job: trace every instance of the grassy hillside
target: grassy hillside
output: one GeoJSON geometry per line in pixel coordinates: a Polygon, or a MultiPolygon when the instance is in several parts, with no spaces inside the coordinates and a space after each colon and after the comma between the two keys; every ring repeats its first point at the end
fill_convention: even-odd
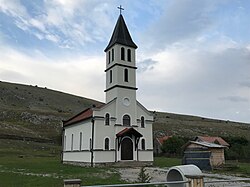
{"type": "Polygon", "coordinates": [[[212,119],[201,117],[185,115],[176,114],[160,112],[156,112],[155,120],[154,127],[153,125],[155,135],[161,136],[162,132],[168,135],[178,135],[192,138],[199,135],[208,135],[213,136],[230,137],[228,136],[237,137],[244,137],[250,140],[249,131],[250,133],[250,124],[221,120],[212,119]]]}
{"type": "Polygon", "coordinates": [[[98,105],[100,102],[89,99],[68,94],[52,90],[45,88],[41,88],[37,86],[16,84],[4,82],[0,82],[0,140],[5,139],[26,140],[30,140],[38,142],[58,142],[60,138],[61,126],[61,121],[66,119],[78,113],[84,109],[90,107],[94,104],[98,105]]]}
{"type": "MultiPolygon", "coordinates": [[[[36,86],[16,84],[4,82],[0,82],[0,143],[2,148],[8,141],[10,146],[12,141],[14,141],[22,147],[27,146],[22,144],[19,140],[40,143],[60,143],[61,125],[61,121],[67,119],[88,107],[90,107],[94,104],[98,105],[100,102],[85,98],[64,93],[36,86]]],[[[174,135],[172,134],[190,137],[207,134],[208,135],[233,136],[243,136],[249,139],[250,125],[246,124],[228,121],[208,119],[206,118],[168,113],[156,112],[155,114],[154,133],[157,137],[163,134],[174,135]]]]}

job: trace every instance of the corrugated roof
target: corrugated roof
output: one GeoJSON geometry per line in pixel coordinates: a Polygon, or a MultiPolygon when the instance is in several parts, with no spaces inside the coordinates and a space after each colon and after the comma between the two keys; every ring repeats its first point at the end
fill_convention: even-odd
{"type": "Polygon", "coordinates": [[[186,146],[192,143],[199,145],[200,145],[211,148],[225,148],[225,146],[217,144],[206,142],[200,141],[202,142],[194,141],[189,141],[187,145],[186,146]]]}
{"type": "Polygon", "coordinates": [[[120,44],[131,47],[136,48],[137,48],[137,46],[133,41],[130,35],[127,27],[122,15],[120,15],[115,26],[111,39],[108,45],[104,51],[106,51],[105,52],[115,44],[120,44]]]}
{"type": "Polygon", "coordinates": [[[196,140],[199,140],[211,143],[215,143],[220,145],[229,146],[229,145],[225,140],[220,137],[216,137],[204,136],[197,136],[196,140]]]}

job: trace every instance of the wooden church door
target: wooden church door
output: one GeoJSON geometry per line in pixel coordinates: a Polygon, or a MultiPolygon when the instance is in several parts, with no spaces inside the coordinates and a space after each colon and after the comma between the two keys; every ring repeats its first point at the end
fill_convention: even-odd
{"type": "Polygon", "coordinates": [[[121,143],[121,160],[133,160],[133,143],[131,139],[129,138],[124,138],[121,143]]]}

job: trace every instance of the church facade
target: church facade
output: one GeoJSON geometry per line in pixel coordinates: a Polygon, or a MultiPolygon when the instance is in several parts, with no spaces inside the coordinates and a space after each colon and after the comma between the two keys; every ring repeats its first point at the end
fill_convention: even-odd
{"type": "Polygon", "coordinates": [[[94,106],[85,110],[66,121],[63,121],[63,144],[62,161],[66,163],[88,165],[94,166],[100,164],[113,164],[121,162],[137,162],[151,164],[153,160],[153,137],[152,132],[153,114],[146,109],[142,104],[137,101],[136,96],[137,87],[136,86],[136,46],[131,37],[123,17],[121,13],[114,28],[112,36],[108,45],[105,50],[106,56],[106,88],[105,92],[106,96],[106,103],[100,106],[94,106]]]}

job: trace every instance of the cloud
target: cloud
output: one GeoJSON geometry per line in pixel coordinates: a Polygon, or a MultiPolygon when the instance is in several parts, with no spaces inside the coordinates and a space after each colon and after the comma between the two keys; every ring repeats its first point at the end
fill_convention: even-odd
{"type": "Polygon", "coordinates": [[[250,65],[249,60],[250,50],[243,46],[237,44],[233,46],[221,44],[220,50],[214,50],[218,44],[215,40],[207,49],[199,48],[199,45],[193,45],[192,49],[189,48],[189,43],[182,43],[182,45],[169,47],[151,56],[152,60],[157,62],[152,70],[138,74],[138,96],[145,105],[150,108],[172,112],[188,114],[197,114],[209,117],[236,120],[243,119],[249,122],[249,106],[250,96],[248,86],[248,82],[244,82],[249,79],[250,65]],[[236,111],[240,112],[236,117],[236,111]],[[226,101],[222,104],[220,103],[226,101]]]}
{"type": "Polygon", "coordinates": [[[157,61],[153,60],[150,58],[148,59],[146,59],[142,61],[140,61],[137,63],[138,69],[138,73],[143,72],[148,70],[152,70],[153,69],[155,64],[157,64],[157,61]]]}
{"type": "Polygon", "coordinates": [[[100,3],[99,1],[88,1],[76,0],[72,1],[60,0],[42,1],[40,6],[33,7],[36,5],[31,3],[29,5],[36,9],[36,14],[33,14],[32,7],[26,8],[27,4],[24,4],[20,1],[15,1],[1,0],[0,7],[0,12],[2,12],[11,18],[17,27],[26,32],[36,37],[40,40],[47,40],[54,43],[60,47],[73,48],[77,46],[82,47],[89,43],[102,42],[109,36],[110,29],[113,25],[112,13],[110,13],[109,8],[112,2],[108,4],[104,2],[100,3]]]}
{"type": "Polygon", "coordinates": [[[250,88],[250,80],[246,81],[243,81],[238,84],[241,86],[250,88]]]}
{"type": "Polygon", "coordinates": [[[248,102],[248,99],[240,96],[228,96],[224,97],[220,97],[219,100],[222,100],[234,102],[248,102]]]}
{"type": "Polygon", "coordinates": [[[0,58],[1,63],[0,70],[0,79],[4,81],[9,81],[19,83],[38,85],[40,86],[47,87],[57,90],[63,91],[69,93],[78,95],[103,101],[104,95],[103,91],[105,83],[103,70],[105,65],[103,62],[105,58],[104,56],[90,57],[92,56],[77,56],[59,57],[52,59],[48,59],[45,55],[38,51],[34,51],[32,56],[21,53],[16,50],[1,46],[0,50],[2,54],[0,58]]]}
{"type": "Polygon", "coordinates": [[[190,0],[184,1],[171,1],[167,4],[165,1],[165,5],[162,6],[162,14],[159,20],[152,26],[150,28],[145,34],[143,39],[149,43],[148,48],[152,50],[153,49],[164,49],[167,45],[182,41],[188,39],[195,38],[205,31],[209,30],[214,26],[215,22],[213,18],[213,14],[216,10],[219,3],[216,1],[206,0],[202,1],[190,0]],[[154,37],[145,37],[145,36],[156,36],[154,37]]]}

